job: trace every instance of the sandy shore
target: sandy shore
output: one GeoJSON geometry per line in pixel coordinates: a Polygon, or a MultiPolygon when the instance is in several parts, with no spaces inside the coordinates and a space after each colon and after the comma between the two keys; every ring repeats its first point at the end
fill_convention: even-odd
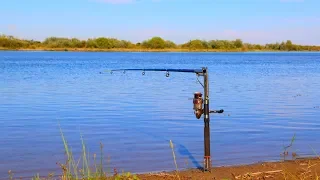
{"type": "Polygon", "coordinates": [[[169,180],[173,179],[190,180],[214,180],[212,179],[221,180],[235,180],[239,179],[244,180],[253,180],[257,179],[266,180],[280,180],[284,179],[289,180],[310,180],[320,178],[320,158],[314,158],[310,159],[306,159],[294,160],[279,162],[271,162],[237,166],[221,167],[212,168],[211,172],[203,172],[200,170],[194,169],[176,172],[166,172],[156,173],[142,174],[138,175],[139,179],[145,180],[149,179],[156,180],[164,179],[169,180]]]}

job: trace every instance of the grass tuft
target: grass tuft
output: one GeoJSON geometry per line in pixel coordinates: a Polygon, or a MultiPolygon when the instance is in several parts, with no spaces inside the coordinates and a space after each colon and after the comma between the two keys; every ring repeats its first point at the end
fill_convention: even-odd
{"type": "MultiPolygon", "coordinates": [[[[129,172],[123,172],[119,174],[115,168],[113,175],[109,174],[104,171],[103,158],[104,157],[103,152],[104,145],[100,142],[100,161],[98,165],[96,163],[96,154],[93,155],[93,160],[94,164],[91,166],[95,169],[91,169],[89,161],[90,157],[84,139],[82,135],[80,135],[80,138],[82,146],[82,152],[80,157],[78,161],[75,161],[74,157],[72,153],[72,148],[69,146],[67,141],[59,124],[61,137],[63,142],[65,152],[67,159],[65,164],[59,164],[62,170],[61,180],[138,180],[138,177],[135,175],[133,175],[129,172]],[[83,164],[80,169],[79,164],[83,164]]],[[[39,174],[32,179],[36,180],[40,180],[39,174]]],[[[108,165],[110,162],[110,158],[108,158],[108,165]]]]}

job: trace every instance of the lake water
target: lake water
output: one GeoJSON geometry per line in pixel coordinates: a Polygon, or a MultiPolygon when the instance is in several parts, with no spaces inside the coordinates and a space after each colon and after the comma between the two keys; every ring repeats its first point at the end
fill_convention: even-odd
{"type": "Polygon", "coordinates": [[[167,79],[164,72],[146,72],[145,77],[139,72],[129,72],[99,73],[112,68],[197,68],[207,66],[209,70],[211,109],[224,109],[226,113],[211,115],[211,149],[213,166],[229,165],[280,160],[283,147],[289,144],[292,137],[296,133],[296,139],[290,152],[295,152],[301,156],[311,156],[320,151],[320,53],[95,53],[73,52],[0,52],[0,130],[1,134],[0,145],[0,178],[7,179],[7,170],[12,170],[16,177],[29,177],[38,173],[45,175],[51,172],[61,172],[57,162],[65,163],[64,149],[59,129],[60,125],[76,159],[81,152],[81,144],[80,135],[83,135],[91,156],[96,153],[99,160],[100,142],[104,145],[103,153],[106,161],[110,156],[110,163],[104,166],[137,173],[153,171],[171,170],[175,168],[168,140],[173,140],[179,168],[192,168],[203,165],[203,120],[197,120],[193,113],[192,97],[194,91],[202,91],[202,87],[196,80],[196,75],[189,73],[171,73],[167,79]]]}

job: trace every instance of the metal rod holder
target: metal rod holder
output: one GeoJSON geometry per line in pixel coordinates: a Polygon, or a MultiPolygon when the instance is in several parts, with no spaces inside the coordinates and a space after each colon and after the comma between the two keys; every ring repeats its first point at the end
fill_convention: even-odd
{"type": "MultiPolygon", "coordinates": [[[[202,112],[204,116],[204,165],[203,170],[206,171],[210,171],[211,169],[211,163],[210,142],[210,113],[223,113],[224,111],[223,109],[219,110],[209,110],[209,85],[208,68],[206,67],[201,68],[203,69],[121,69],[111,70],[111,74],[114,71],[123,71],[124,73],[127,71],[143,71],[142,75],[145,75],[146,70],[147,71],[164,71],[166,72],[166,76],[169,77],[169,72],[175,72],[192,73],[196,73],[197,76],[203,76],[203,80],[204,96],[203,100],[204,102],[203,112],[202,112]]],[[[200,116],[197,118],[200,118],[201,114],[200,116]]]]}

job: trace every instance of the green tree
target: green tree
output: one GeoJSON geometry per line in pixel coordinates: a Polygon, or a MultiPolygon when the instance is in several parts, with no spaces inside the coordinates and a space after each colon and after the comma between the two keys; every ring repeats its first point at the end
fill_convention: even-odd
{"type": "Polygon", "coordinates": [[[81,48],[83,48],[87,47],[87,41],[83,40],[81,42],[81,48]]]}
{"type": "Polygon", "coordinates": [[[286,51],[287,50],[286,45],[284,42],[282,42],[279,47],[279,50],[284,51],[286,51]]]}
{"type": "Polygon", "coordinates": [[[20,48],[24,48],[29,46],[29,43],[27,41],[21,40],[18,39],[13,37],[14,36],[9,36],[1,35],[0,38],[0,47],[16,49],[20,48]]]}
{"type": "Polygon", "coordinates": [[[234,46],[237,48],[242,48],[243,47],[243,43],[241,39],[236,39],[234,42],[234,46]]]}
{"type": "Polygon", "coordinates": [[[293,50],[293,44],[291,40],[287,40],[285,45],[287,50],[289,51],[293,50]]]}
{"type": "Polygon", "coordinates": [[[264,48],[259,44],[255,44],[254,47],[254,49],[261,50],[264,48]]]}
{"type": "Polygon", "coordinates": [[[74,48],[81,48],[82,47],[82,43],[79,39],[73,38],[71,40],[71,46],[74,48]]]}
{"type": "Polygon", "coordinates": [[[217,49],[216,45],[216,41],[214,40],[210,40],[208,43],[209,48],[216,49],[217,49]]]}
{"type": "Polygon", "coordinates": [[[188,44],[187,42],[186,47],[190,48],[191,49],[204,49],[205,48],[202,41],[197,39],[195,40],[191,40],[188,44]]]}
{"type": "Polygon", "coordinates": [[[120,40],[113,38],[100,37],[96,39],[78,40],[80,39],[74,38],[48,37],[42,42],[33,40],[29,40],[21,39],[11,36],[4,35],[0,35],[0,47],[3,48],[14,49],[29,48],[33,49],[38,48],[81,48],[99,48],[103,49],[120,48],[132,48],[141,47],[154,49],[173,48],[178,48],[203,49],[210,49],[208,48],[225,50],[236,49],[244,51],[253,50],[261,50],[265,49],[269,50],[292,51],[320,51],[320,46],[300,45],[294,44],[289,40],[279,43],[268,44],[264,45],[256,44],[243,43],[241,39],[237,39],[233,41],[225,40],[215,40],[207,41],[195,39],[183,44],[178,45],[171,41],[162,39],[161,37],[154,37],[141,43],[132,44],[130,41],[120,40]]]}
{"type": "Polygon", "coordinates": [[[224,41],[218,40],[216,42],[215,40],[214,48],[217,49],[226,49],[224,41]]]}
{"type": "Polygon", "coordinates": [[[110,40],[108,38],[102,37],[100,37],[94,40],[96,42],[97,48],[103,49],[107,49],[111,48],[111,45],[112,47],[110,40]]]}
{"type": "Polygon", "coordinates": [[[168,48],[175,48],[178,46],[173,42],[168,40],[166,41],[165,42],[165,47],[168,48]]]}
{"type": "Polygon", "coordinates": [[[74,39],[63,38],[57,37],[49,37],[48,39],[47,37],[43,43],[46,46],[52,48],[69,48],[76,47],[80,41],[79,40],[74,38],[74,39]]]}
{"type": "Polygon", "coordinates": [[[207,41],[203,40],[202,39],[202,44],[203,48],[208,49],[209,47],[209,43],[207,41]]]}
{"type": "Polygon", "coordinates": [[[273,50],[280,50],[280,45],[277,41],[277,43],[273,45],[273,50]]]}
{"type": "Polygon", "coordinates": [[[117,41],[116,46],[116,48],[131,48],[132,47],[132,43],[128,41],[122,40],[121,41],[117,41]]]}
{"type": "Polygon", "coordinates": [[[93,39],[88,39],[86,43],[86,47],[89,48],[98,48],[98,46],[97,42],[93,39]]]}
{"type": "Polygon", "coordinates": [[[154,37],[148,40],[143,42],[142,45],[142,46],[146,48],[157,49],[164,49],[166,47],[166,43],[165,40],[164,40],[160,37],[154,37]]]}

